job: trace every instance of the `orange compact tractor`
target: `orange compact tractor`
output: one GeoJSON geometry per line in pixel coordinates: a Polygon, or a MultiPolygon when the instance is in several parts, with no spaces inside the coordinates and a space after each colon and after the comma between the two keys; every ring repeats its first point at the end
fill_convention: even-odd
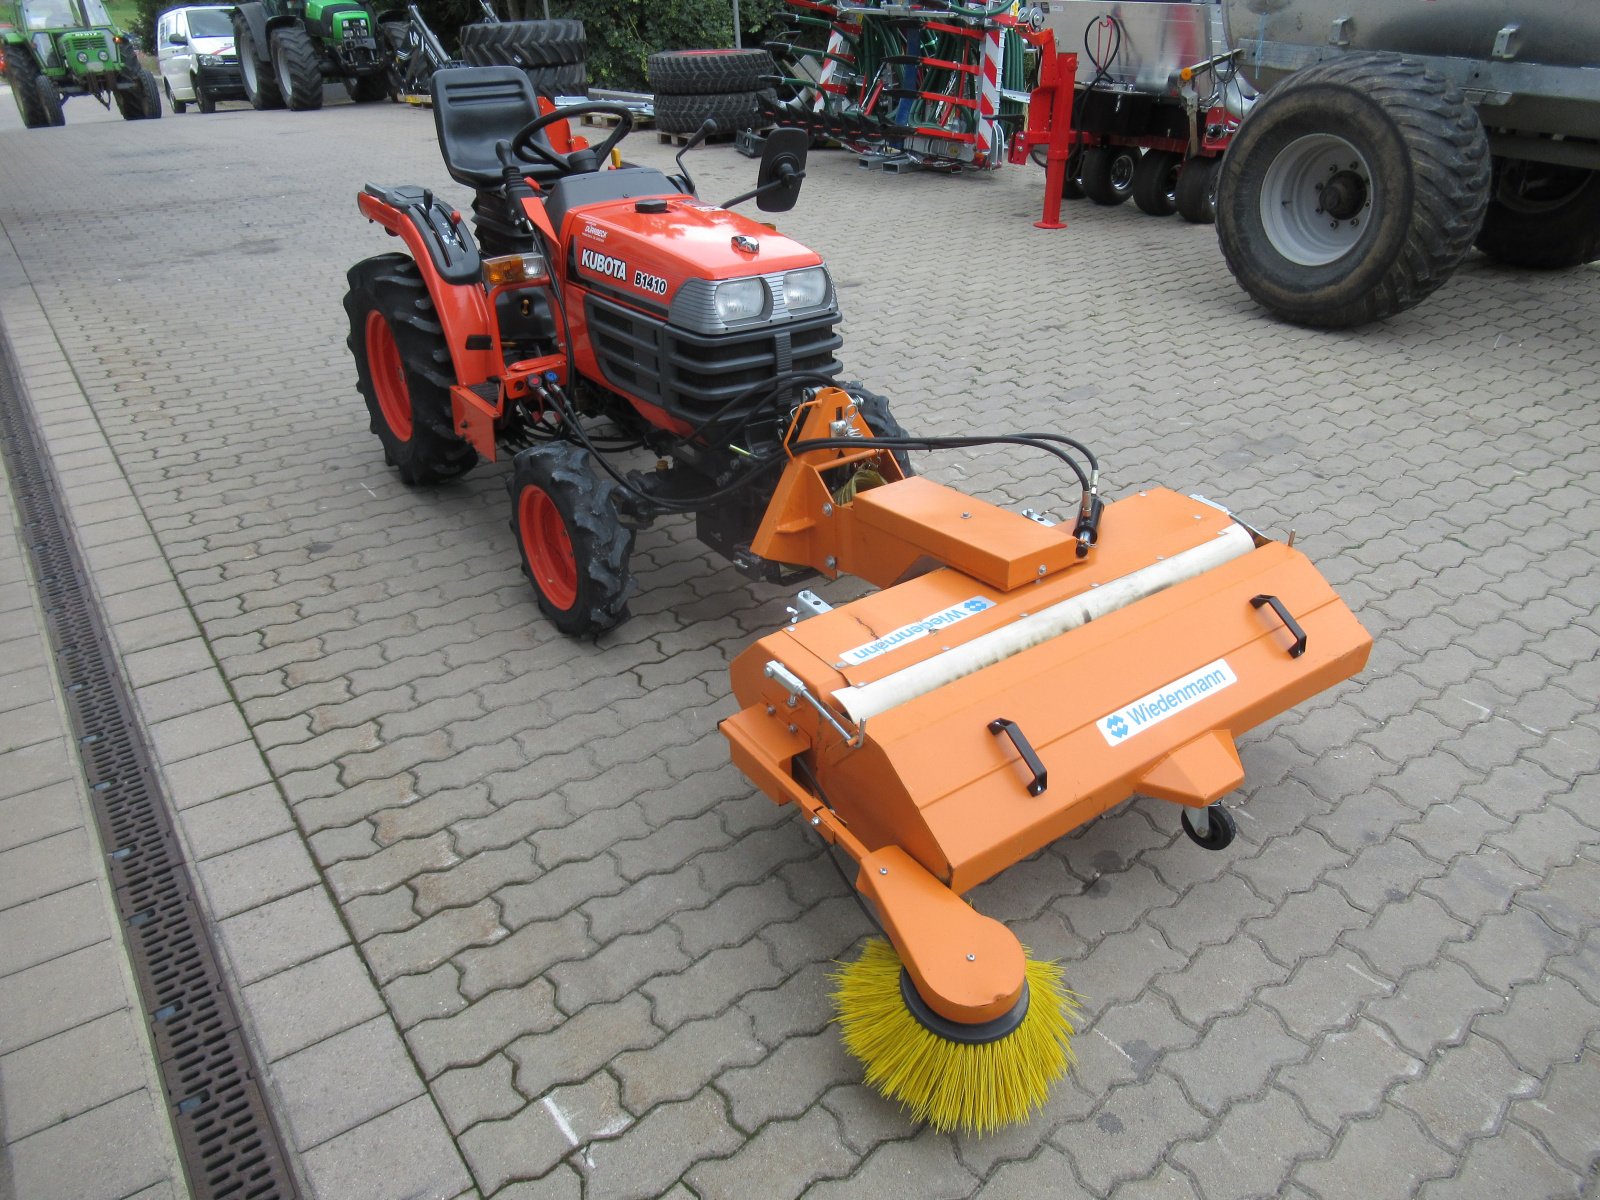
{"type": "MultiPolygon", "coordinates": [[[[1207,502],[1156,488],[1103,504],[1094,457],[1078,441],[1052,434],[930,439],[905,436],[879,396],[835,385],[838,312],[830,277],[817,254],[765,226],[698,199],[687,176],[643,167],[603,167],[632,122],[626,109],[598,104],[545,112],[517,69],[461,68],[436,74],[434,116],[450,174],[475,190],[473,230],[425,188],[367,186],[358,204],[411,250],[366,260],[350,270],[350,342],[375,432],[407,483],[435,483],[508,452],[511,525],[541,608],[566,633],[601,633],[625,618],[633,531],[664,515],[693,513],[701,538],[753,577],[778,581],[854,573],[882,589],[837,609],[803,591],[794,621],[739,655],[731,673],[741,711],[722,723],[735,763],[774,801],[793,804],[819,835],[855,862],[858,887],[887,936],[839,973],[836,997],[845,1038],[876,1086],[940,1128],[983,1130],[1026,1117],[1069,1064],[1072,1003],[1056,965],[1030,961],[1014,936],[960,895],[1137,792],[1178,803],[1188,836],[1209,849],[1228,845],[1235,826],[1219,799],[1242,783],[1237,735],[1362,669],[1371,640],[1308,560],[1207,502]],[[1005,510],[909,473],[905,452],[998,443],[1055,455],[1071,480],[1073,520],[1059,524],[1005,510]],[[599,109],[619,122],[598,148],[571,139],[564,118],[599,109]],[[645,449],[659,462],[653,471],[624,470],[622,454],[645,449]]],[[[805,166],[804,134],[769,137],[754,198],[769,211],[792,207],[805,166]]]]}

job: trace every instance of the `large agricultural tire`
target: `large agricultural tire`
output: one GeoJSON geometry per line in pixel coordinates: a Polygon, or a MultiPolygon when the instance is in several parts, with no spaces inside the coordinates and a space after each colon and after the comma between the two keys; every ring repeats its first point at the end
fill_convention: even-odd
{"type": "Polygon", "coordinates": [[[291,111],[319,110],[323,104],[323,72],[317,49],[303,26],[295,25],[273,30],[270,36],[272,68],[280,93],[291,111]]]}
{"type": "Polygon", "coordinates": [[[770,85],[768,78],[777,74],[775,63],[767,50],[725,49],[707,49],[659,52],[649,56],[647,70],[649,84],[656,95],[700,95],[754,92],[770,85]]]}
{"type": "Polygon", "coordinates": [[[582,64],[586,61],[586,37],[583,22],[575,19],[558,19],[475,24],[462,27],[459,32],[461,58],[470,66],[508,65],[529,68],[582,64]]]}
{"type": "Polygon", "coordinates": [[[1110,147],[1087,147],[1083,153],[1080,178],[1083,193],[1094,203],[1104,206],[1117,206],[1128,200],[1133,195],[1133,183],[1139,160],[1139,150],[1129,147],[1114,146],[1110,147]]]}
{"type": "Polygon", "coordinates": [[[1415,61],[1384,54],[1356,54],[1297,71],[1255,104],[1230,145],[1218,180],[1217,227],[1224,256],[1239,284],[1259,303],[1286,320],[1308,326],[1339,329],[1381,319],[1415,305],[1445,282],[1470,249],[1482,224],[1490,185],[1490,156],[1484,128],[1460,90],[1415,61]]]}
{"type": "Polygon", "coordinates": [[[544,67],[525,68],[525,72],[536,93],[552,97],[558,96],[583,95],[587,93],[587,69],[585,64],[579,63],[544,67]]]}
{"type": "Polygon", "coordinates": [[[681,95],[659,95],[655,97],[655,121],[657,129],[665,133],[690,134],[696,131],[707,118],[716,119],[719,134],[757,127],[761,119],[760,94],[753,91],[741,93],[681,95]]]}
{"type": "Polygon", "coordinates": [[[420,271],[408,254],[385,254],[361,261],[348,271],[349,290],[343,300],[351,328],[347,342],[357,364],[357,384],[369,411],[371,429],[383,444],[386,462],[396,467],[403,482],[413,486],[447,481],[465,474],[477,461],[476,451],[454,430],[450,391],[455,377],[450,352],[420,271]]]}
{"type": "Polygon", "coordinates": [[[25,128],[31,129],[45,127],[47,122],[36,88],[36,80],[41,76],[31,55],[19,46],[14,45],[9,48],[6,58],[5,78],[12,90],[14,100],[25,128]]]}
{"type": "Polygon", "coordinates": [[[34,80],[34,92],[43,117],[43,127],[61,127],[65,125],[63,98],[55,82],[48,76],[41,73],[34,80]]]}
{"type": "Polygon", "coordinates": [[[1154,150],[1147,152],[1139,159],[1134,171],[1132,186],[1133,200],[1143,213],[1154,216],[1168,216],[1176,211],[1176,186],[1183,162],[1183,156],[1174,152],[1154,150]]]}
{"type": "Polygon", "coordinates": [[[1600,259],[1600,171],[1509,159],[1497,165],[1495,186],[1475,246],[1495,260],[1519,267],[1542,270],[1571,268],[1600,259]]]}
{"type": "Polygon", "coordinates": [[[1184,220],[1192,224],[1214,225],[1216,217],[1216,192],[1220,158],[1190,157],[1184,164],[1179,173],[1174,194],[1177,212],[1184,220]]]}
{"type": "Polygon", "coordinates": [[[628,618],[627,598],[636,586],[627,566],[635,534],[618,521],[617,483],[596,473],[590,453],[565,442],[526,449],[516,454],[507,484],[511,500],[511,528],[517,541],[523,570],[533,587],[541,609],[563,634],[580,637],[600,635],[628,618]]]}
{"type": "Polygon", "coordinates": [[[235,45],[240,65],[243,88],[253,109],[260,111],[284,107],[284,99],[277,82],[271,63],[262,61],[247,23],[239,19],[234,20],[235,45]]]}

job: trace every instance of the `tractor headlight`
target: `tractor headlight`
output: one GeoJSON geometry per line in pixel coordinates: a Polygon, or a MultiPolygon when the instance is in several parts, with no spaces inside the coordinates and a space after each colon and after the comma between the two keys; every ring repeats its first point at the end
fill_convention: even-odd
{"type": "Polygon", "coordinates": [[[715,287],[714,302],[717,316],[725,325],[761,317],[766,307],[766,286],[759,277],[721,282],[715,287]]]}
{"type": "Polygon", "coordinates": [[[791,312],[802,311],[816,307],[826,302],[829,292],[829,280],[825,268],[818,266],[789,272],[785,276],[783,282],[785,304],[791,312]]]}

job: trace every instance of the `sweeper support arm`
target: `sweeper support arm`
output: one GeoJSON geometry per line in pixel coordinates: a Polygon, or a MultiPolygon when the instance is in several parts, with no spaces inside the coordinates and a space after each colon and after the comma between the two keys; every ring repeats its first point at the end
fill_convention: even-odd
{"type": "MultiPolygon", "coordinates": [[[[774,801],[796,803],[820,832],[859,864],[858,888],[871,898],[923,1001],[946,1020],[975,1025],[990,1021],[1021,993],[1024,960],[1013,936],[960,900],[960,894],[1138,792],[1198,809],[1242,784],[1237,735],[1360,670],[1371,646],[1369,636],[1302,553],[1249,531],[1217,507],[1158,488],[1107,505],[1095,549],[1081,559],[1070,526],[1047,526],[920,478],[903,478],[887,450],[865,447],[807,449],[791,458],[752,548],[764,557],[862,576],[884,590],[781,629],[738,656],[731,671],[742,711],[722,723],[736,762],[774,801]],[[875,487],[849,479],[864,468],[875,487]]],[[[825,388],[800,418],[790,444],[839,437],[842,428],[871,436],[845,393],[825,388]]]]}

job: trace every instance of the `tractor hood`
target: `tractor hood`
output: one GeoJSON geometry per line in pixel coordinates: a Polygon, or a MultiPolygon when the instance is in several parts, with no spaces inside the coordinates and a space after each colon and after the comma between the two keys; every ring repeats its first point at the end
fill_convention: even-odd
{"type": "Polygon", "coordinates": [[[610,201],[587,206],[568,215],[563,240],[568,249],[567,268],[581,284],[618,294],[648,306],[670,306],[685,283],[699,281],[690,291],[704,291],[707,284],[753,276],[773,277],[797,269],[820,266],[823,260],[815,251],[767,226],[687,195],[610,201]]]}

